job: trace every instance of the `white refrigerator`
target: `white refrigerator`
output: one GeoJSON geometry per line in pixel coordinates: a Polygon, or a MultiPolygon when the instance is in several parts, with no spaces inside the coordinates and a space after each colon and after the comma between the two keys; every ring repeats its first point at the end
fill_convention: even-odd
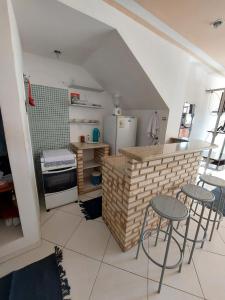
{"type": "Polygon", "coordinates": [[[137,118],[132,116],[119,116],[111,115],[104,118],[104,142],[110,145],[111,153],[112,154],[118,154],[119,149],[123,148],[128,147],[136,146],[136,142],[137,122],[137,118]]]}

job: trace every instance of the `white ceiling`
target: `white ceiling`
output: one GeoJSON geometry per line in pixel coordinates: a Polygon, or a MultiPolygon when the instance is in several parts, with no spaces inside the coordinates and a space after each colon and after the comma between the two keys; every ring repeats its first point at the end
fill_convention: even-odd
{"type": "Polygon", "coordinates": [[[63,53],[61,59],[74,64],[81,64],[91,53],[97,49],[99,44],[113,29],[105,24],[104,24],[69,7],[62,4],[55,0],[13,0],[14,8],[19,29],[21,36],[22,44],[24,52],[29,52],[43,56],[52,58],[55,56],[52,52],[56,49],[60,49],[63,53]]]}
{"type": "Polygon", "coordinates": [[[21,37],[23,49],[24,51],[46,57],[56,57],[53,53],[54,49],[60,49],[63,53],[60,60],[85,67],[94,78],[107,91],[111,94],[118,93],[121,95],[121,100],[124,108],[129,109],[167,109],[166,105],[158,92],[132,53],[116,30],[59,2],[55,0],[14,0],[15,13],[21,37]]]}
{"type": "Polygon", "coordinates": [[[225,44],[225,25],[215,29],[209,24],[219,18],[225,19],[225,0],[219,0],[214,1],[210,0],[161,0],[136,0],[142,7],[153,14],[191,42],[205,52],[224,66],[225,66],[225,54],[224,50],[225,44]]]}

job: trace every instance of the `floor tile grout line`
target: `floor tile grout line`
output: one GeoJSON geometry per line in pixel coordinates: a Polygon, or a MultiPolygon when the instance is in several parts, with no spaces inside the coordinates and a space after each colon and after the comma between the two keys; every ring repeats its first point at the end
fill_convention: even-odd
{"type": "Polygon", "coordinates": [[[203,288],[201,283],[200,278],[198,274],[196,266],[194,260],[194,258],[192,258],[192,262],[195,270],[198,281],[203,295],[204,299],[206,298],[203,288]]]}
{"type": "MultiPolygon", "coordinates": [[[[147,277],[135,273],[119,267],[111,264],[105,261],[104,261],[106,250],[107,252],[108,245],[111,238],[111,233],[107,242],[106,248],[104,252],[103,256],[101,260],[92,257],[82,253],[69,248],[65,245],[66,246],[59,245],[51,241],[44,239],[42,240],[45,240],[55,245],[57,245],[63,248],[78,254],[86,257],[95,261],[100,262],[100,264],[98,272],[96,276],[96,280],[95,281],[97,280],[97,277],[100,270],[100,265],[101,267],[102,263],[108,265],[112,267],[129,273],[136,276],[140,277],[144,279],[147,279],[147,284],[149,283],[149,279],[150,280],[157,283],[159,282],[155,279],[149,278],[148,273],[149,275],[149,261],[148,259],[148,264],[147,277]]],[[[201,299],[205,299],[204,296],[205,297],[197,272],[193,261],[193,263],[198,280],[202,293],[203,297],[199,296],[200,295],[193,294],[189,292],[167,284],[163,283],[163,285],[168,286],[168,287],[173,289],[178,290],[187,294],[197,297],[201,299]]],[[[91,292],[90,297],[92,293],[93,292],[91,292]]]]}
{"type": "MultiPolygon", "coordinates": [[[[165,286],[166,286],[173,289],[177,290],[184,293],[195,297],[201,299],[205,299],[204,296],[203,292],[202,295],[203,296],[200,296],[196,294],[190,292],[177,287],[175,287],[171,285],[166,283],[162,283],[162,287],[165,286]]],[[[148,278],[149,281],[153,281],[154,282],[159,283],[159,281],[157,281],[154,279],[148,278]]]]}
{"type": "Polygon", "coordinates": [[[203,249],[199,248],[194,249],[198,251],[203,251],[203,252],[215,255],[222,257],[220,256],[224,257],[225,256],[225,252],[224,254],[213,252],[215,251],[212,251],[202,248],[203,249]]]}
{"type": "Polygon", "coordinates": [[[100,272],[101,266],[102,266],[105,255],[108,248],[109,243],[111,238],[111,233],[110,233],[106,246],[102,259],[100,263],[100,265],[98,271],[96,275],[96,277],[93,284],[90,294],[89,299],[90,300],[94,289],[94,287],[96,283],[98,276],[100,272]]]}
{"type": "MultiPolygon", "coordinates": [[[[225,244],[225,241],[222,236],[219,230],[218,231],[217,230],[218,234],[220,237],[223,243],[225,244]]],[[[225,231],[225,228],[224,229],[225,231]]]]}
{"type": "MultiPolygon", "coordinates": [[[[64,248],[71,250],[75,252],[80,253],[79,251],[76,251],[72,249],[68,248],[67,247],[68,244],[73,235],[78,229],[80,227],[81,223],[85,221],[87,222],[88,221],[84,218],[82,219],[81,217],[81,220],[78,225],[74,230],[71,235],[67,241],[64,246],[66,247],[64,248]]],[[[99,221],[95,221],[95,222],[103,224],[104,222],[99,221]]],[[[89,257],[88,255],[85,256],[89,257]]],[[[109,234],[111,235],[110,232],[109,234]]],[[[89,221],[91,221],[90,219],[89,221]]],[[[93,219],[92,221],[94,221],[93,219]]],[[[91,256],[90,258],[92,258],[91,256]]]]}
{"type": "MultiPolygon", "coordinates": [[[[80,225],[82,221],[82,218],[80,217],[81,220],[79,222],[75,227],[71,234],[65,243],[61,244],[57,243],[55,244],[59,245],[59,246],[64,248],[64,246],[68,243],[72,236],[78,228],[80,225]]],[[[54,242],[53,242],[43,237],[41,233],[41,239],[45,240],[49,242],[56,243],[54,242]]],[[[49,218],[50,219],[52,216],[49,218]]]]}
{"type": "Polygon", "coordinates": [[[83,219],[84,217],[84,216],[80,214],[76,214],[62,209],[60,209],[58,210],[64,213],[68,213],[66,214],[72,215],[76,217],[79,217],[83,219]]]}
{"type": "MultiPolygon", "coordinates": [[[[200,299],[204,299],[204,294],[202,290],[202,288],[200,284],[201,283],[199,283],[202,294],[202,296],[200,296],[196,294],[194,294],[188,291],[184,290],[180,288],[175,287],[172,285],[164,283],[162,283],[162,287],[163,285],[168,287],[171,288],[178,290],[185,293],[193,296],[200,299]]],[[[151,281],[159,283],[159,281],[149,277],[149,271],[148,273],[148,280],[152,280],[151,281]]],[[[150,246],[149,239],[148,237],[148,250],[150,250],[150,246]]],[[[149,264],[148,262],[148,269],[150,265],[150,262],[148,259],[149,264]]],[[[198,282],[199,280],[197,276],[198,282]]],[[[190,252],[190,249],[189,250],[190,252]]],[[[195,271],[196,273],[196,270],[195,271]]]]}
{"type": "MultiPolygon", "coordinates": [[[[114,265],[110,264],[106,262],[103,262],[103,264],[107,265],[114,268],[128,273],[141,278],[143,279],[147,279],[149,281],[156,282],[154,283],[158,283],[160,282],[154,279],[148,278],[139,274],[134,273],[130,271],[123,269],[114,265]]],[[[163,283],[163,286],[165,286],[170,288],[181,292],[195,297],[200,299],[204,299],[204,296],[200,296],[184,290],[178,288],[171,285],[169,285],[165,283],[163,283]]]]}
{"type": "MultiPolygon", "coordinates": [[[[154,279],[150,278],[149,278],[133,272],[127,270],[111,264],[106,262],[107,261],[103,261],[103,264],[105,264],[110,266],[116,269],[118,269],[122,271],[124,271],[133,275],[137,276],[141,278],[149,280],[148,281],[148,282],[151,281],[157,283],[158,283],[160,282],[154,279]]],[[[200,299],[204,299],[202,293],[202,296],[197,295],[192,293],[178,288],[171,285],[166,284],[164,283],[163,285],[168,287],[179,291],[195,297],[200,299]]],[[[149,266],[150,262],[148,259],[148,264],[149,266]]]]}
{"type": "Polygon", "coordinates": [[[159,282],[155,280],[139,274],[133,272],[126,269],[121,268],[105,261],[103,261],[103,264],[113,267],[119,270],[124,271],[128,273],[139,277],[144,279],[148,279],[153,281],[155,282],[159,282]]]}
{"type": "MultiPolygon", "coordinates": [[[[24,252],[18,255],[12,257],[6,260],[1,262],[0,265],[1,267],[1,264],[7,263],[8,261],[12,260],[21,256],[29,253],[30,252],[31,252],[40,247],[40,246],[37,247],[36,245],[35,247],[24,252]]],[[[48,242],[56,246],[60,246],[61,248],[61,246],[53,242],[51,242],[47,240],[45,240],[41,238],[40,242],[41,241],[43,240],[48,242]]]]}
{"type": "MultiPolygon", "coordinates": [[[[97,261],[100,262],[99,270],[98,271],[91,291],[90,296],[91,297],[94,287],[96,281],[101,268],[102,264],[103,263],[107,264],[115,268],[134,274],[134,275],[139,276],[145,278],[145,277],[139,275],[128,271],[123,269],[107,263],[103,261],[105,256],[110,238],[110,235],[106,246],[106,248],[103,257],[101,261],[92,257],[87,256],[82,253],[75,251],[72,249],[67,248],[67,246],[66,246],[74,233],[77,230],[84,219],[79,214],[79,216],[69,212],[63,211],[65,210],[58,209],[40,225],[42,226],[52,218],[59,211],[64,212],[62,213],[69,214],[75,216],[82,218],[81,219],[79,223],[76,227],[71,234],[71,235],[65,243],[64,245],[58,245],[64,249],[68,249],[69,250],[97,261]]],[[[150,278],[148,278],[149,272],[149,262],[148,260],[147,280],[147,300],[148,298],[148,286],[149,280],[157,282],[158,281],[153,280],[150,278]]],[[[205,299],[206,299],[199,279],[195,264],[193,263],[198,280],[202,293],[205,299]]],[[[187,292],[166,284],[164,284],[164,285],[174,289],[179,290],[183,292],[194,296],[198,297],[200,296],[192,294],[188,292],[187,292]]],[[[203,249],[204,251],[215,255],[224,256],[224,255],[207,250],[203,249]]],[[[57,244],[51,241],[47,240],[45,240],[52,244],[57,245],[57,244]]],[[[224,244],[224,241],[219,232],[218,232],[221,239],[224,244]]],[[[92,221],[101,222],[102,224],[102,221],[94,220],[92,221]]],[[[33,249],[29,250],[32,251],[32,250],[33,249]]]]}
{"type": "MultiPolygon", "coordinates": [[[[220,256],[225,257],[225,254],[218,253],[204,249],[201,249],[201,250],[207,253],[208,253],[219,256],[222,257],[220,256]]],[[[200,250],[200,249],[199,249],[199,250],[200,250]]]]}
{"type": "MultiPolygon", "coordinates": [[[[40,227],[41,227],[47,222],[55,215],[58,210],[57,210],[53,212],[47,219],[43,221],[43,224],[40,219],[40,227]]],[[[40,215],[41,217],[41,213],[40,211],[40,215]]],[[[47,210],[46,212],[48,213],[47,210]]]]}
{"type": "Polygon", "coordinates": [[[77,231],[81,224],[83,220],[82,217],[81,219],[77,225],[75,227],[71,234],[68,238],[66,242],[64,243],[63,247],[67,247],[66,246],[71,239],[74,233],[77,231]]]}
{"type": "Polygon", "coordinates": [[[44,238],[41,238],[41,240],[42,240],[49,243],[54,245],[57,246],[62,247],[62,245],[56,243],[48,240],[44,238]]]}
{"type": "Polygon", "coordinates": [[[62,209],[58,208],[58,210],[64,213],[68,213],[67,214],[82,218],[82,220],[90,221],[101,222],[99,223],[103,223],[105,222],[96,219],[86,220],[82,212],[82,215],[77,214],[69,212],[70,211],[66,211],[62,209]]]}
{"type": "MultiPolygon", "coordinates": [[[[132,274],[141,277],[147,279],[147,284],[148,286],[149,280],[150,280],[154,282],[158,282],[158,281],[151,278],[148,278],[148,275],[147,276],[147,278],[146,277],[129,271],[111,264],[104,261],[105,253],[107,250],[109,240],[108,240],[104,254],[102,260],[97,259],[90,256],[86,255],[82,253],[69,248],[67,245],[69,241],[74,233],[79,227],[83,220],[82,218],[81,220],[74,230],[71,235],[68,239],[66,243],[63,245],[58,245],[61,247],[67,249],[76,253],[82,255],[86,257],[94,260],[100,262],[100,265],[101,266],[103,262],[105,264],[132,274]]],[[[199,295],[193,294],[187,291],[165,284],[164,285],[169,287],[183,292],[194,296],[197,297],[199,297],[199,295]]],[[[200,282],[199,282],[202,293],[204,297],[204,295],[200,282]]],[[[55,244],[55,243],[46,239],[43,239],[51,243],[55,244]]],[[[96,276],[98,276],[99,271],[100,271],[100,267],[99,266],[99,270],[98,272],[96,276]]],[[[199,281],[198,275],[197,274],[198,281],[199,281]]],[[[148,274],[148,270],[147,269],[147,275],[148,274]]],[[[197,273],[196,270],[195,268],[195,272],[197,273]]],[[[109,238],[110,240],[110,236],[111,236],[110,234],[109,238]]],[[[148,264],[149,266],[149,261],[148,264]]],[[[213,252],[212,254],[214,254],[213,252]]],[[[97,279],[97,277],[95,278],[97,279]]],[[[149,270],[149,267],[148,268],[149,270]]],[[[91,297],[91,294],[90,295],[91,297]]]]}
{"type": "Polygon", "coordinates": [[[66,245],[64,248],[65,249],[75,253],[85,257],[89,259],[91,259],[97,262],[101,262],[101,260],[90,256],[75,250],[67,247],[66,245]]]}
{"type": "MultiPolygon", "coordinates": [[[[147,277],[147,278],[138,274],[134,273],[124,269],[117,267],[106,262],[103,262],[105,256],[106,250],[107,252],[109,242],[112,236],[110,235],[107,242],[107,243],[102,260],[99,260],[81,253],[65,247],[54,242],[47,240],[43,238],[41,240],[47,241],[53,245],[61,247],[62,249],[66,249],[73,252],[86,257],[90,259],[94,260],[101,263],[100,264],[99,269],[96,276],[95,281],[93,285],[92,290],[90,294],[90,298],[92,293],[92,292],[99,273],[101,268],[102,264],[105,264],[117,269],[124,271],[136,276],[140,277],[144,279],[147,279],[147,283],[150,280],[154,282],[158,283],[158,281],[151,279],[147,277]]],[[[172,286],[166,284],[162,284],[169,287],[175,290],[178,290],[185,293],[199,298],[199,299],[203,299],[203,298],[196,295],[190,293],[186,291],[181,290],[172,286]]],[[[23,254],[16,256],[18,257],[26,253],[33,251],[33,249],[32,249],[28,251],[23,253],[23,254]]],[[[149,262],[148,260],[148,264],[149,266],[149,262]]],[[[204,299],[206,299],[205,297],[204,299]]]]}
{"type": "MultiPolygon", "coordinates": [[[[219,253],[209,250],[208,250],[204,248],[200,249],[202,248],[196,248],[196,250],[201,250],[208,253],[214,254],[220,256],[225,256],[225,252],[224,254],[219,253]]],[[[225,244],[225,242],[222,237],[219,231],[220,230],[215,231],[218,233],[219,237],[224,244],[225,244]]],[[[208,239],[207,242],[209,242],[208,239]]],[[[187,246],[189,246],[188,243],[187,246]]]]}
{"type": "Polygon", "coordinates": [[[50,243],[62,248],[64,246],[62,244],[51,241],[45,238],[41,237],[41,240],[43,240],[50,243]]]}
{"type": "MultiPolygon", "coordinates": [[[[119,267],[105,261],[103,261],[103,264],[105,264],[117,269],[127,272],[131,274],[148,280],[149,281],[147,282],[152,281],[156,283],[159,283],[159,281],[151,278],[147,277],[141,275],[125,269],[119,267]]],[[[185,290],[180,289],[171,285],[164,283],[163,284],[163,285],[173,289],[178,290],[182,292],[190,295],[200,299],[204,299],[204,295],[202,292],[202,296],[197,295],[192,293],[185,290]]],[[[150,262],[148,259],[148,267],[150,263],[150,262]]]]}

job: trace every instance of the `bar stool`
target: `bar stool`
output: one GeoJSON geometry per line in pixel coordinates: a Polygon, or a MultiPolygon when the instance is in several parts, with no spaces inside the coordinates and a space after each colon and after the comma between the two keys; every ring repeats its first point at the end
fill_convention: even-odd
{"type": "MultiPolygon", "coordinates": [[[[215,199],[215,196],[209,191],[204,188],[197,185],[191,184],[185,184],[177,194],[176,198],[178,199],[181,193],[185,194],[186,198],[184,203],[186,204],[187,200],[188,197],[192,199],[192,201],[190,207],[190,212],[194,213],[193,206],[194,201],[196,201],[202,205],[201,214],[200,212],[199,219],[197,220],[192,216],[190,214],[190,219],[197,223],[197,226],[195,234],[194,239],[187,237],[187,240],[193,243],[190,255],[188,262],[188,264],[190,264],[196,244],[197,243],[201,243],[201,248],[203,247],[204,243],[205,240],[207,236],[207,232],[211,215],[212,210],[211,208],[208,216],[207,221],[205,228],[202,223],[202,221],[204,219],[204,215],[205,207],[209,204],[212,208],[212,205],[215,199]],[[199,239],[198,238],[200,227],[204,230],[203,238],[199,239]]],[[[175,231],[179,236],[186,237],[179,230],[178,232],[180,222],[178,222],[177,227],[175,231]]]]}
{"type": "MultiPolygon", "coordinates": [[[[223,218],[223,213],[225,200],[223,198],[223,190],[225,187],[225,180],[222,179],[215,176],[204,174],[206,175],[201,175],[198,184],[202,182],[204,187],[204,185],[205,183],[212,186],[219,188],[220,192],[219,201],[215,203],[214,204],[212,208],[215,212],[215,215],[213,219],[209,219],[211,220],[209,221],[213,223],[210,235],[209,241],[211,241],[216,223],[217,223],[217,229],[219,229],[219,227],[220,223],[223,218]]],[[[197,206],[196,204],[196,208],[197,210],[197,206]]]]}
{"type": "Polygon", "coordinates": [[[189,217],[189,213],[187,208],[182,202],[175,198],[168,196],[160,195],[153,198],[150,203],[146,208],[145,215],[142,227],[136,255],[137,260],[141,244],[145,254],[153,263],[162,268],[158,290],[158,293],[160,293],[161,288],[164,275],[165,269],[173,269],[179,267],[179,272],[181,272],[182,264],[185,250],[188,231],[189,217]],[[148,211],[150,207],[159,215],[160,219],[157,227],[157,231],[155,243],[156,247],[160,231],[168,235],[168,239],[166,247],[165,255],[162,263],[160,263],[151,257],[148,252],[145,248],[144,241],[147,236],[151,235],[152,230],[148,229],[144,230],[145,228],[148,211]],[[173,221],[182,221],[184,220],[188,220],[182,248],[178,241],[177,241],[173,235],[173,228],[174,230],[173,221]],[[179,260],[173,265],[166,265],[171,241],[172,238],[178,247],[180,255],[179,260]],[[168,219],[168,224],[167,231],[161,229],[162,218],[168,219]]]}

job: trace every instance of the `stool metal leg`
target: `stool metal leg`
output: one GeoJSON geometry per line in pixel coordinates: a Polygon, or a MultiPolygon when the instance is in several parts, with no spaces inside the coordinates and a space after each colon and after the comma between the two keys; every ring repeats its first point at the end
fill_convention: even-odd
{"type": "MultiPolygon", "coordinates": [[[[208,218],[206,225],[203,239],[205,239],[207,235],[208,228],[210,220],[211,220],[211,216],[213,207],[213,201],[211,204],[209,213],[208,218]]],[[[201,248],[203,248],[205,240],[203,240],[201,244],[201,248]]]]}
{"type": "MultiPolygon", "coordinates": [[[[189,228],[190,220],[190,216],[188,216],[186,224],[186,227],[184,239],[182,252],[183,256],[183,260],[184,258],[185,252],[187,239],[189,228]]],[[[182,259],[182,261],[179,268],[179,272],[181,272],[183,261],[182,259]]]]}
{"type": "MultiPolygon", "coordinates": [[[[223,191],[221,187],[221,189],[222,197],[221,195],[222,199],[221,202],[222,200],[222,206],[221,204],[222,210],[221,208],[222,215],[224,210],[225,204],[225,199],[223,199],[223,191]]],[[[217,231],[219,228],[220,224],[221,220],[220,220],[217,225],[217,231]]]]}
{"type": "MultiPolygon", "coordinates": [[[[195,216],[198,206],[198,202],[197,201],[194,213],[194,217],[195,216]]],[[[199,185],[201,181],[200,179],[197,183],[197,185],[199,185]]]]}
{"type": "Polygon", "coordinates": [[[189,265],[191,262],[192,258],[196,243],[196,241],[198,237],[199,231],[203,217],[205,208],[205,204],[203,202],[202,207],[201,213],[200,217],[196,231],[192,247],[188,263],[189,265]]]}
{"type": "Polygon", "coordinates": [[[157,227],[157,233],[155,242],[155,246],[157,246],[158,239],[161,225],[162,220],[161,216],[158,224],[157,227]]]}
{"type": "Polygon", "coordinates": [[[194,212],[194,217],[195,215],[196,214],[199,202],[197,200],[196,205],[194,212]]]}
{"type": "Polygon", "coordinates": [[[218,204],[216,210],[215,216],[213,222],[212,228],[210,236],[209,241],[211,241],[215,227],[218,214],[219,209],[221,205],[222,197],[222,190],[220,187],[220,196],[218,204]]]}
{"type": "Polygon", "coordinates": [[[194,199],[193,198],[190,206],[190,212],[192,209],[192,207],[194,203],[194,199]]]}
{"type": "Polygon", "coordinates": [[[167,228],[164,239],[165,242],[169,231],[170,223],[168,223],[167,228]]]}
{"type": "MultiPolygon", "coordinates": [[[[176,195],[177,200],[178,199],[180,194],[183,192],[181,191],[179,191],[176,195]]],[[[178,222],[177,225],[176,229],[178,229],[180,224],[180,222],[178,222]]],[[[185,203],[186,205],[187,197],[186,195],[185,203]]],[[[166,233],[166,235],[167,235],[167,234],[166,233]]]]}
{"type": "Polygon", "coordinates": [[[163,279],[166,266],[166,264],[168,256],[171,240],[172,237],[173,225],[172,221],[170,221],[170,226],[169,235],[166,247],[166,250],[164,258],[163,265],[161,273],[159,285],[158,289],[158,293],[160,293],[163,279]]]}
{"type": "Polygon", "coordinates": [[[151,205],[149,204],[146,208],[145,214],[142,227],[140,236],[138,244],[138,247],[136,255],[136,259],[138,258],[140,247],[141,244],[143,239],[143,234],[146,222],[148,211],[148,210],[151,205]]]}

